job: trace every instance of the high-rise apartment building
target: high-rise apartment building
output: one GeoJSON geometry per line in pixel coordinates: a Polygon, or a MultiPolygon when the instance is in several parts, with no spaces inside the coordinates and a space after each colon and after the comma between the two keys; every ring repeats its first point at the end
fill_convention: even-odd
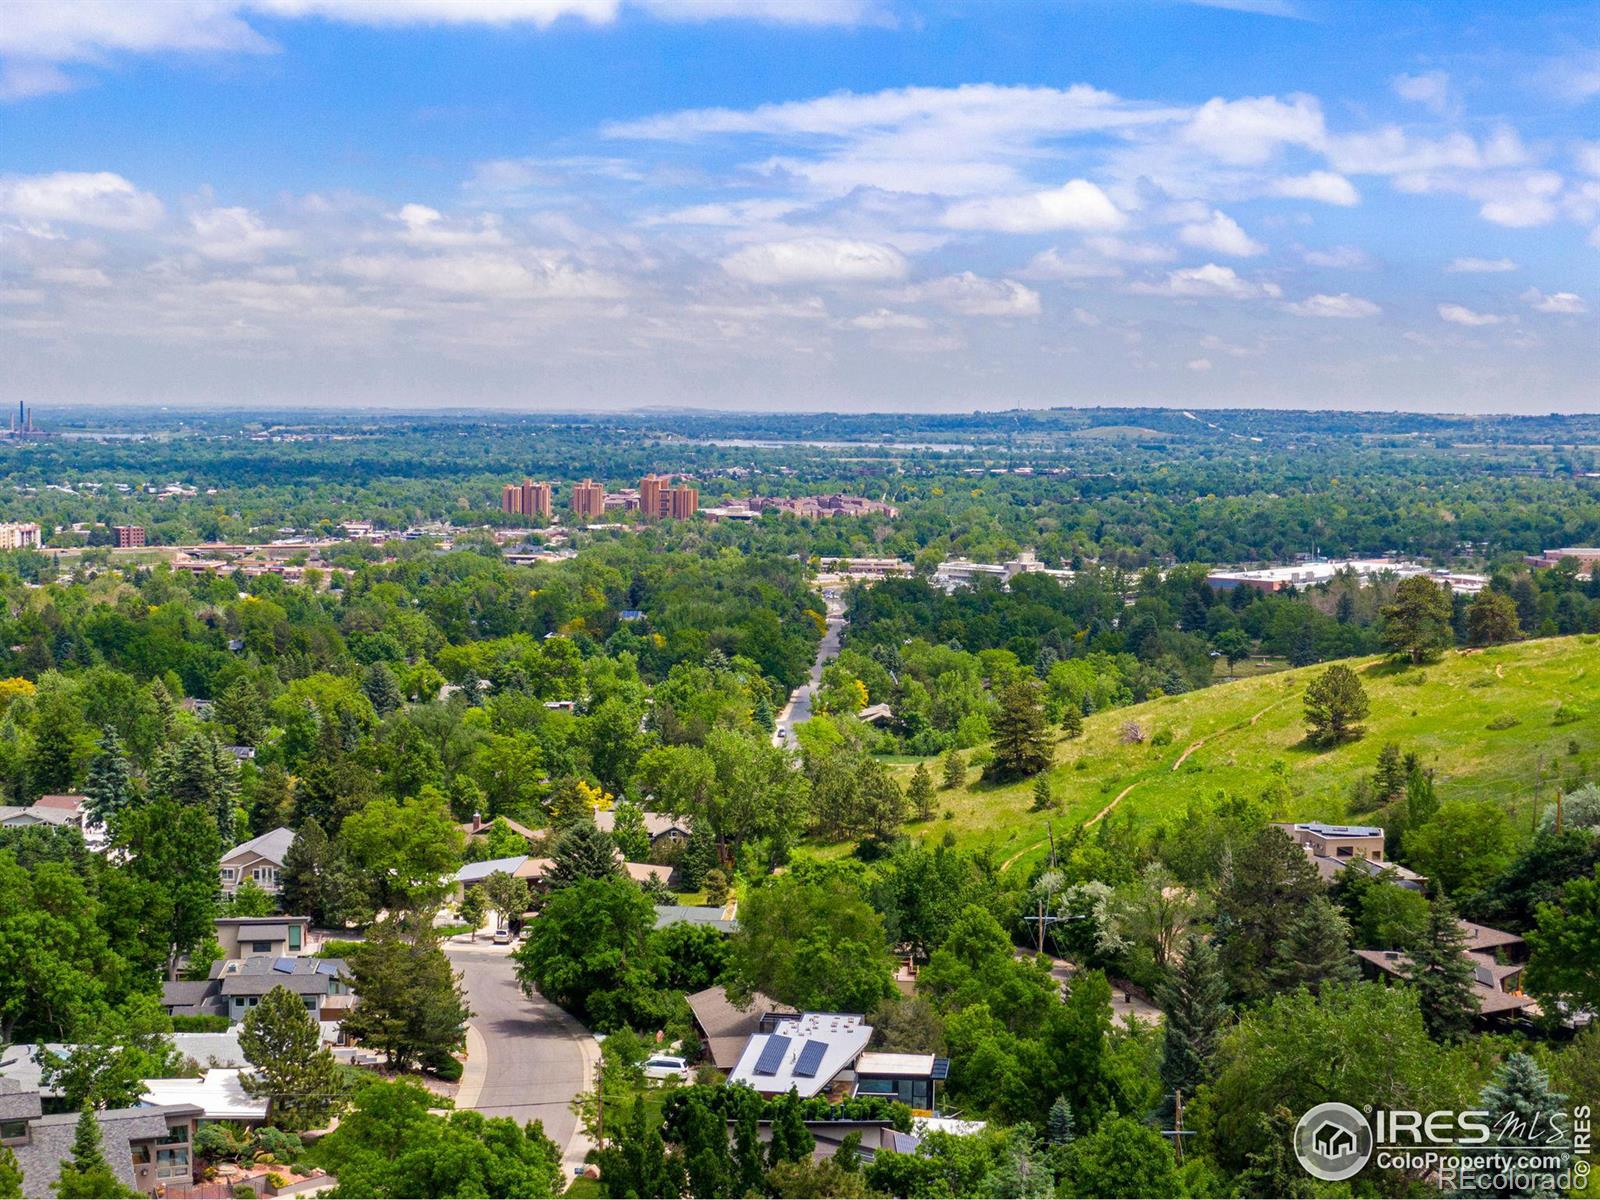
{"type": "Polygon", "coordinates": [[[36,548],[41,544],[40,527],[37,523],[9,523],[0,523],[0,550],[8,551],[26,548],[36,548]]]}
{"type": "Polygon", "coordinates": [[[648,518],[656,518],[670,515],[670,492],[672,477],[653,473],[641,479],[639,491],[639,512],[648,518]]]}
{"type": "Polygon", "coordinates": [[[146,545],[146,532],[144,526],[132,525],[118,525],[113,527],[117,548],[131,548],[142,547],[146,545]]]}
{"type": "Polygon", "coordinates": [[[573,486],[571,503],[574,514],[581,518],[602,518],[605,511],[605,487],[589,478],[573,486]]]}
{"type": "Polygon", "coordinates": [[[507,513],[550,518],[553,512],[553,494],[551,486],[547,483],[525,480],[521,485],[509,484],[502,488],[502,510],[507,513]]]}
{"type": "Polygon", "coordinates": [[[683,483],[670,489],[668,496],[669,512],[673,519],[683,520],[693,517],[698,507],[698,489],[683,483]]]}

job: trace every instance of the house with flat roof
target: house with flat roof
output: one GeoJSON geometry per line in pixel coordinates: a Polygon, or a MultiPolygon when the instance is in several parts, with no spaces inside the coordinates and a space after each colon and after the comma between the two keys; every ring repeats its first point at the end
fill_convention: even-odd
{"type": "Polygon", "coordinates": [[[247,917],[225,917],[215,919],[216,937],[226,959],[242,959],[256,955],[276,957],[296,956],[311,952],[310,917],[289,915],[265,918],[247,917]]]}
{"type": "Polygon", "coordinates": [[[1409,890],[1422,891],[1427,879],[1401,865],[1385,860],[1385,830],[1374,826],[1340,825],[1314,821],[1299,823],[1277,823],[1305,852],[1324,882],[1331,882],[1347,867],[1353,866],[1375,877],[1387,874],[1394,883],[1409,890]]]}
{"type": "MultiPolygon", "coordinates": [[[[168,1187],[191,1185],[194,1175],[190,1147],[200,1108],[186,1104],[100,1110],[95,1115],[101,1131],[103,1156],[122,1185],[150,1196],[168,1187]]],[[[14,1153],[23,1176],[22,1195],[39,1198],[52,1195],[63,1160],[71,1161],[79,1112],[44,1115],[39,1092],[0,1077],[0,1143],[14,1153]]]]}
{"type": "Polygon", "coordinates": [[[255,1097],[247,1091],[242,1081],[245,1071],[238,1068],[211,1068],[197,1078],[160,1078],[143,1080],[141,1103],[158,1107],[177,1105],[199,1109],[199,1119],[206,1121],[230,1121],[252,1126],[264,1125],[268,1116],[269,1101],[265,1096],[255,1097]]]}
{"type": "Polygon", "coordinates": [[[868,1052],[873,1029],[860,1014],[809,1012],[792,1016],[763,1015],[748,1038],[727,1082],[744,1084],[764,1095],[782,1095],[793,1088],[802,1099],[822,1095],[835,1102],[856,1096],[875,1096],[899,1101],[919,1112],[934,1113],[937,1083],[948,1077],[949,1061],[931,1054],[868,1052]]]}
{"type": "Polygon", "coordinates": [[[294,839],[294,831],[284,827],[279,827],[234,847],[221,857],[220,864],[220,880],[222,893],[230,898],[244,880],[249,879],[270,894],[276,895],[281,890],[281,873],[289,849],[294,839]]]}

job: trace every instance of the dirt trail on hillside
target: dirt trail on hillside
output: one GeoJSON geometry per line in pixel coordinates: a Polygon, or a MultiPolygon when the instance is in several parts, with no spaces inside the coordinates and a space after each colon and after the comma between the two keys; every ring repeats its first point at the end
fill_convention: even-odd
{"type": "MultiPolygon", "coordinates": [[[[1184,749],[1168,770],[1170,774],[1176,772],[1193,752],[1201,748],[1214,738],[1255,726],[1264,715],[1292,697],[1285,696],[1268,705],[1247,720],[1225,728],[1197,740],[1184,749]]],[[[1117,794],[1107,805],[1083,823],[1083,829],[1091,828],[1107,816],[1141,783],[1148,782],[1147,778],[1134,781],[1117,794]]],[[[1018,851],[1001,864],[1001,872],[1007,870],[1021,858],[1046,844],[1046,840],[1040,840],[1018,851]]]]}

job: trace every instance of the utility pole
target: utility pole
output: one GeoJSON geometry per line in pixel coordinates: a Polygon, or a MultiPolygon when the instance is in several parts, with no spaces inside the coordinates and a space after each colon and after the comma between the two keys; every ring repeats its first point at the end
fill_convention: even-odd
{"type": "Polygon", "coordinates": [[[1174,1146],[1177,1166],[1181,1167],[1183,1163],[1183,1099],[1181,1090],[1175,1090],[1175,1129],[1174,1146]]]}

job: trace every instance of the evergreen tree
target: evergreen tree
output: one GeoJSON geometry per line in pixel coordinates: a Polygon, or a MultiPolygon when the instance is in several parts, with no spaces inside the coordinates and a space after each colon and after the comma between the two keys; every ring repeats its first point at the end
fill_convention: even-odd
{"type": "Polygon", "coordinates": [[[1032,790],[1032,800],[1031,811],[1045,811],[1056,807],[1056,802],[1050,781],[1046,774],[1042,773],[1035,778],[1032,790]]]}
{"type": "Polygon", "coordinates": [[[20,1200],[23,1196],[23,1175],[17,1159],[9,1146],[0,1145],[0,1200],[20,1200]]]}
{"type": "Polygon", "coordinates": [[[247,679],[238,678],[216,698],[214,710],[215,719],[235,738],[237,744],[255,747],[259,745],[265,736],[267,720],[259,689],[247,679]]]}
{"type": "Polygon", "coordinates": [[[1509,1150],[1507,1161],[1488,1174],[1490,1179],[1499,1173],[1525,1177],[1528,1185],[1520,1189],[1479,1188],[1469,1174],[1460,1179],[1460,1194],[1465,1196],[1530,1197],[1562,1195],[1562,1188],[1557,1179],[1570,1168],[1572,1138],[1565,1109],[1566,1096],[1552,1090],[1548,1075],[1530,1055],[1519,1051],[1510,1054],[1481,1094],[1478,1107],[1486,1111],[1494,1143],[1502,1147],[1527,1147],[1527,1151],[1509,1150]],[[1554,1170],[1542,1164],[1553,1157],[1557,1161],[1554,1170]]]}
{"type": "Polygon", "coordinates": [[[1281,829],[1269,825],[1260,831],[1255,842],[1233,857],[1218,897],[1218,951],[1232,999],[1246,1003],[1263,998],[1276,988],[1274,981],[1288,974],[1280,968],[1280,955],[1294,946],[1290,927],[1322,889],[1318,874],[1303,852],[1281,829]]]}
{"type": "Polygon", "coordinates": [[[254,1070],[241,1076],[241,1083],[250,1095],[268,1099],[267,1122],[280,1129],[295,1132],[322,1127],[340,1109],[343,1091],[342,1074],[330,1051],[323,1046],[320,1027],[299,996],[280,985],[272,989],[247,1015],[238,1030],[240,1049],[254,1070]]]}
{"type": "Polygon", "coordinates": [[[1035,775],[1050,765],[1053,755],[1052,740],[1048,734],[1037,682],[1019,677],[1001,688],[997,698],[997,711],[993,721],[994,769],[1000,777],[1019,777],[1035,775]]]}
{"type": "Polygon", "coordinates": [[[1373,778],[1373,784],[1378,795],[1387,802],[1396,799],[1405,793],[1407,773],[1398,743],[1388,742],[1380,750],[1373,778]]]}
{"type": "Polygon", "coordinates": [[[1269,1113],[1260,1113],[1257,1119],[1259,1148],[1249,1153],[1246,1166],[1236,1179],[1234,1194],[1243,1197],[1278,1197],[1284,1200],[1307,1200],[1317,1194],[1314,1181],[1300,1164],[1293,1150],[1295,1116],[1282,1106],[1269,1113]]]}
{"type": "Polygon", "coordinates": [[[1406,975],[1416,989],[1424,1023],[1430,1036],[1439,1041],[1450,1042],[1462,1040],[1469,1031],[1478,1006],[1473,990],[1474,966],[1466,951],[1466,937],[1453,907],[1441,892],[1431,907],[1424,936],[1412,949],[1406,975]]]}
{"type": "Polygon", "coordinates": [[[282,902],[287,913],[310,916],[314,922],[325,923],[327,907],[325,878],[330,865],[333,850],[319,822],[313,818],[305,821],[297,832],[285,855],[280,884],[282,902]]]}
{"type": "Polygon", "coordinates": [[[952,748],[944,753],[941,760],[942,766],[941,787],[947,791],[963,786],[966,780],[967,764],[959,750],[952,748]]]}
{"type": "Polygon", "coordinates": [[[1320,894],[1312,897],[1292,918],[1283,942],[1279,944],[1274,967],[1268,972],[1278,990],[1291,990],[1302,985],[1315,994],[1328,984],[1353,982],[1356,974],[1350,950],[1350,926],[1336,905],[1325,896],[1320,894]]]}
{"type": "Polygon", "coordinates": [[[404,705],[404,696],[392,671],[385,662],[378,661],[368,666],[363,674],[361,685],[363,692],[379,716],[387,716],[399,710],[404,705]]]}
{"type": "Polygon", "coordinates": [[[707,873],[717,868],[719,864],[716,844],[707,821],[695,821],[691,828],[690,835],[678,864],[680,880],[685,890],[691,891],[699,889],[707,873]]]}
{"type": "Polygon", "coordinates": [[[1304,710],[1309,740],[1321,744],[1334,744],[1360,737],[1362,733],[1360,722],[1368,715],[1370,703],[1364,688],[1355,672],[1341,664],[1334,664],[1308,685],[1304,698],[1304,710]]]}
{"type": "Polygon", "coordinates": [[[471,1015],[458,977],[429,927],[416,920],[405,924],[389,919],[373,927],[366,942],[352,950],[346,958],[352,974],[351,988],[361,999],[344,1019],[344,1031],[385,1054],[391,1067],[402,1070],[415,1064],[437,1067],[464,1041],[467,1020],[471,1015]]]}
{"type": "Polygon", "coordinates": [[[1071,1106],[1065,1096],[1058,1096],[1049,1110],[1046,1125],[1046,1142],[1052,1146],[1062,1146],[1069,1145],[1075,1137],[1075,1122],[1071,1106]]]}
{"type": "Polygon", "coordinates": [[[92,1110],[85,1106],[76,1125],[70,1160],[62,1160],[54,1192],[62,1200],[90,1200],[94,1198],[137,1198],[141,1193],[123,1186],[103,1154],[101,1130],[92,1110]]]}
{"type": "Polygon", "coordinates": [[[1198,933],[1189,933],[1184,942],[1180,958],[1159,998],[1165,1016],[1163,1050],[1160,1072],[1163,1085],[1169,1091],[1192,1097],[1199,1085],[1211,1080],[1213,1060],[1230,1015],[1225,1000],[1225,982],[1216,950],[1198,933]]]}
{"type": "Polygon", "coordinates": [[[913,772],[906,794],[906,799],[916,820],[925,821],[932,817],[934,805],[934,789],[931,777],[925,762],[919,762],[913,772]]]}
{"type": "Polygon", "coordinates": [[[206,730],[197,730],[186,737],[173,749],[159,756],[151,774],[152,794],[212,813],[224,848],[234,845],[234,808],[237,791],[236,759],[206,730]]]}
{"type": "Polygon", "coordinates": [[[1522,635],[1516,603],[1508,595],[1486,588],[1481,592],[1468,608],[1466,622],[1469,642],[1474,646],[1485,646],[1518,640],[1522,635]]]}
{"type": "Polygon", "coordinates": [[[1393,654],[1417,664],[1428,661],[1453,642],[1452,618],[1454,614],[1450,591],[1425,576],[1414,576],[1399,582],[1392,603],[1381,608],[1383,645],[1393,654]]]}
{"type": "Polygon", "coordinates": [[[1074,739],[1082,735],[1083,729],[1083,710],[1076,704],[1069,702],[1064,709],[1061,724],[1061,729],[1067,738],[1074,739]]]}
{"type": "Polygon", "coordinates": [[[772,1124],[771,1138],[768,1148],[768,1162],[772,1167],[784,1162],[799,1162],[809,1157],[815,1146],[815,1139],[804,1123],[802,1104],[795,1089],[791,1088],[787,1093],[777,1098],[769,1114],[772,1124]]]}
{"type": "Polygon", "coordinates": [[[114,728],[107,726],[103,731],[98,750],[90,762],[84,787],[88,812],[93,821],[109,828],[117,814],[134,801],[135,794],[130,764],[124,755],[121,741],[114,728]]]}
{"type": "Polygon", "coordinates": [[[581,823],[570,826],[558,839],[553,850],[554,863],[548,876],[553,887],[566,886],[584,879],[600,879],[621,875],[621,869],[616,856],[616,847],[611,837],[592,824],[581,823]]]}
{"type": "Polygon", "coordinates": [[[1313,633],[1309,626],[1303,626],[1295,632],[1286,658],[1291,667],[1302,667],[1315,664],[1320,658],[1313,633]]]}

